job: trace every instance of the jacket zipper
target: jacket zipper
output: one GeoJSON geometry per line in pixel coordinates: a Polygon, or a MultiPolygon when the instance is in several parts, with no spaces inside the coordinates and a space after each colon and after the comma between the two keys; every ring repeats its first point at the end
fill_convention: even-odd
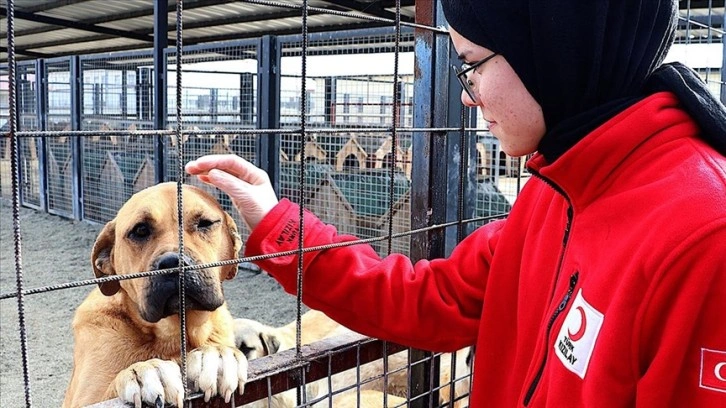
{"type": "Polygon", "coordinates": [[[543,374],[547,359],[547,356],[549,352],[546,345],[548,342],[551,329],[556,319],[564,310],[567,306],[572,296],[579,277],[579,272],[575,272],[570,278],[568,290],[564,297],[550,318],[547,327],[545,341],[545,348],[546,346],[544,357],[535,377],[529,387],[524,399],[523,403],[526,407],[531,399],[543,374]]]}
{"type": "MultiPolygon", "coordinates": [[[[579,277],[579,273],[575,272],[570,278],[568,290],[564,297],[553,314],[549,319],[545,334],[545,350],[543,358],[537,372],[528,389],[523,401],[524,407],[528,405],[535,392],[543,374],[549,352],[546,345],[549,340],[550,332],[555,320],[566,307],[571,297],[579,277]]],[[[555,280],[555,288],[558,280],[564,257],[566,247],[568,242],[573,216],[573,208],[568,196],[560,187],[531,168],[528,168],[531,174],[540,179],[565,198],[568,203],[567,214],[567,220],[563,237],[562,245],[563,247],[559,257],[555,280]]],[[[552,297],[555,296],[553,291],[552,297]]]]}

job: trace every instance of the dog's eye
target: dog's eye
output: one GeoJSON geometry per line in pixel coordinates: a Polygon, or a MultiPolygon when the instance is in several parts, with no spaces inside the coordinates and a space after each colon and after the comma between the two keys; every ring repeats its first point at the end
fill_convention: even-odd
{"type": "Polygon", "coordinates": [[[140,222],[133,227],[127,236],[130,238],[137,241],[145,240],[147,238],[151,235],[151,229],[147,222],[140,222]]]}
{"type": "Polygon", "coordinates": [[[201,231],[207,231],[212,228],[212,226],[220,222],[222,220],[218,220],[214,221],[202,218],[200,218],[197,223],[197,229],[201,231]]]}
{"type": "Polygon", "coordinates": [[[251,357],[253,352],[256,350],[254,349],[256,348],[247,346],[243,341],[238,347],[241,352],[246,356],[244,357],[251,357]]]}

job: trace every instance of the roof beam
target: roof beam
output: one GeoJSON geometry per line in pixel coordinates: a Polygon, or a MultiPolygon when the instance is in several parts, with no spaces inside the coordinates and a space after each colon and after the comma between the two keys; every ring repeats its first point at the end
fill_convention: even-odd
{"type": "MultiPolygon", "coordinates": [[[[17,54],[21,54],[29,57],[38,58],[50,58],[55,56],[55,55],[43,53],[37,53],[37,52],[14,49],[17,54]]],[[[0,46],[0,52],[8,53],[8,48],[4,46],[0,46]]]]}
{"type": "MultiPolygon", "coordinates": [[[[110,35],[100,34],[102,35],[97,35],[80,38],[76,38],[72,40],[65,39],[59,40],[54,40],[30,44],[25,47],[16,47],[16,52],[20,53],[24,53],[28,50],[35,49],[68,45],[81,43],[88,42],[105,40],[115,38],[117,37],[110,35]]],[[[148,47],[151,45],[145,44],[143,45],[148,47]]]]}
{"type": "Polygon", "coordinates": [[[679,9],[683,10],[688,8],[695,9],[708,9],[710,5],[714,10],[720,8],[724,8],[724,0],[679,0],[679,9]]]}
{"type": "MultiPolygon", "coordinates": [[[[131,10],[127,12],[116,14],[105,15],[90,19],[83,20],[82,23],[93,25],[147,16],[151,16],[155,13],[153,7],[131,10]]],[[[237,1],[235,0],[199,0],[192,2],[187,0],[184,4],[184,10],[189,10],[197,8],[225,4],[237,1]]],[[[15,32],[17,37],[27,35],[38,34],[55,30],[54,26],[43,26],[19,31],[15,32]]],[[[176,11],[176,3],[168,4],[167,12],[171,13],[176,11]]]]}
{"type": "MultiPolygon", "coordinates": [[[[185,23],[184,30],[199,28],[205,28],[254,22],[272,21],[281,19],[299,17],[301,16],[301,10],[297,8],[261,14],[247,15],[235,15],[230,17],[218,19],[211,21],[208,20],[195,22],[185,23]]],[[[314,10],[310,10],[307,16],[325,15],[325,12],[314,10]]],[[[405,16],[401,16],[401,21],[408,22],[414,22],[405,16]]],[[[154,29],[147,29],[143,33],[151,33],[154,29]]],[[[174,32],[175,28],[170,27],[170,32],[174,32]]],[[[301,28],[295,30],[300,33],[301,28]]],[[[372,15],[377,17],[388,18],[386,17],[372,15]]]]}
{"type": "Polygon", "coordinates": [[[688,21],[678,18],[678,30],[685,30],[690,22],[696,23],[694,27],[689,27],[692,29],[702,29],[706,30],[710,27],[711,29],[718,28],[723,28],[724,16],[723,14],[711,14],[713,15],[693,16],[695,15],[688,16],[688,21]],[[699,27],[700,24],[704,27],[699,27]]]}
{"type": "MultiPolygon", "coordinates": [[[[362,3],[358,1],[350,0],[330,0],[325,3],[338,6],[342,8],[346,11],[353,11],[362,13],[381,18],[395,20],[395,13],[386,10],[381,6],[379,2],[373,3],[362,3]]],[[[409,19],[405,16],[401,16],[402,21],[409,19]]]]}
{"type": "MultiPolygon", "coordinates": [[[[256,22],[273,21],[288,18],[300,17],[301,13],[301,9],[290,9],[262,14],[246,15],[236,15],[211,21],[206,20],[194,22],[184,23],[183,30],[190,30],[198,28],[205,28],[247,23],[256,22]]],[[[326,15],[321,11],[310,11],[307,16],[326,15]]],[[[184,43],[189,44],[190,40],[194,43],[198,42],[194,39],[185,39],[184,43]]],[[[151,34],[154,30],[150,28],[141,32],[151,34]]],[[[176,28],[169,26],[169,32],[174,32],[176,28]]],[[[291,32],[300,32],[302,28],[296,28],[291,32]]],[[[260,33],[255,33],[255,35],[260,35],[260,33]]],[[[402,16],[402,21],[404,20],[402,16]]]]}
{"type": "MultiPolygon", "coordinates": [[[[14,14],[15,18],[57,26],[113,36],[117,37],[133,39],[141,41],[153,42],[153,37],[143,34],[139,34],[132,32],[110,28],[64,19],[15,10],[14,14]]],[[[4,7],[0,7],[0,15],[7,16],[7,9],[4,7]]]]}
{"type": "MultiPolygon", "coordinates": [[[[42,12],[65,6],[72,5],[88,1],[89,0],[54,0],[56,1],[46,3],[42,3],[37,5],[26,7],[22,7],[22,11],[31,13],[42,12]]],[[[19,8],[16,5],[16,12],[19,8]]]]}
{"type": "MultiPolygon", "coordinates": [[[[273,12],[264,14],[248,15],[239,15],[213,20],[215,21],[201,21],[184,23],[183,28],[185,30],[190,29],[222,26],[226,25],[239,24],[253,22],[260,22],[301,16],[301,10],[284,10],[286,11],[273,12]]],[[[170,27],[170,32],[176,31],[176,27],[170,27]]],[[[317,14],[311,12],[310,15],[317,14]]]]}

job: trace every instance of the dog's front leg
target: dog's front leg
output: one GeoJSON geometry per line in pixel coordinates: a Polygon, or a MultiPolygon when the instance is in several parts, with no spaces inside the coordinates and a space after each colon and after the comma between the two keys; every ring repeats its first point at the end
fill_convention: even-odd
{"type": "Polygon", "coordinates": [[[242,394],[247,380],[248,365],[247,360],[243,353],[238,348],[215,344],[200,347],[193,350],[188,354],[187,367],[187,378],[191,390],[204,392],[204,399],[207,403],[212,396],[217,395],[224,397],[225,402],[229,402],[235,390],[242,394]]]}

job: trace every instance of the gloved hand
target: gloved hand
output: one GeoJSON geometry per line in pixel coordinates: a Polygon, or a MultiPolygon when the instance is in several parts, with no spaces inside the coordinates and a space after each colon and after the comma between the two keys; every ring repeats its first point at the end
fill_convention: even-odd
{"type": "Polygon", "coordinates": [[[212,185],[223,191],[229,196],[245,222],[252,231],[264,217],[279,201],[273,189],[267,173],[239,156],[233,155],[207,155],[187,163],[185,167],[186,172],[192,175],[196,175],[201,181],[212,185]]]}

